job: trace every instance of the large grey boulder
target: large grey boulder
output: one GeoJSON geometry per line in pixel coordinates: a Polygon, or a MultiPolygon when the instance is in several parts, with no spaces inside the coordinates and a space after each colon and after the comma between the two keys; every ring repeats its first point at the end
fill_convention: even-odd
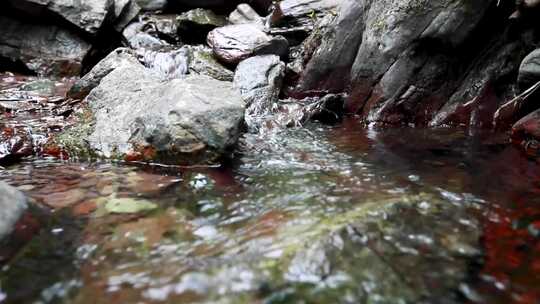
{"type": "Polygon", "coordinates": [[[27,208],[27,201],[25,197],[21,192],[5,183],[0,180],[0,240],[2,240],[10,234],[13,230],[15,225],[27,208]]]}
{"type": "Polygon", "coordinates": [[[2,17],[0,20],[0,56],[23,63],[28,69],[40,75],[47,76],[51,75],[66,76],[79,75],[82,67],[82,62],[90,50],[91,45],[76,35],[69,31],[53,25],[44,25],[25,23],[19,21],[8,17],[2,17]]]}
{"type": "Polygon", "coordinates": [[[114,12],[114,6],[115,4],[113,0],[87,0],[83,1],[63,0],[9,0],[12,5],[17,8],[33,15],[40,16],[45,15],[50,12],[60,17],[81,29],[91,34],[96,34],[103,26],[110,13],[114,12]]]}
{"type": "Polygon", "coordinates": [[[229,148],[235,144],[240,133],[244,114],[245,104],[240,95],[232,87],[232,83],[219,81],[206,76],[196,75],[188,75],[181,79],[169,80],[138,63],[127,60],[99,80],[99,85],[92,90],[86,99],[88,107],[80,116],[79,123],[56,138],[52,144],[64,148],[70,156],[93,157],[145,161],[153,161],[175,164],[211,163],[227,152],[229,148]]]}
{"type": "Polygon", "coordinates": [[[267,35],[256,26],[251,24],[241,24],[237,25],[231,25],[215,29],[208,34],[207,42],[213,49],[216,56],[225,63],[236,64],[247,58],[258,55],[272,54],[280,56],[286,56],[288,49],[288,42],[284,37],[267,35]]]}

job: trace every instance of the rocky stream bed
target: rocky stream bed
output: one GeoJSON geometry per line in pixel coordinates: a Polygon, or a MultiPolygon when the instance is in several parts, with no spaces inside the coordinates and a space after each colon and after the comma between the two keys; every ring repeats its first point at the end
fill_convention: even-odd
{"type": "Polygon", "coordinates": [[[540,40],[538,24],[540,1],[530,0],[280,0],[227,1],[223,0],[7,0],[0,6],[0,303],[512,303],[538,303],[540,299],[540,109],[540,40]]]}

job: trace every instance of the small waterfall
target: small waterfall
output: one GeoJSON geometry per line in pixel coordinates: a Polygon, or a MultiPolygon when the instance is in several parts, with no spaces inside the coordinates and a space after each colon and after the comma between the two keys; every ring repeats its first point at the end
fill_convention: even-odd
{"type": "Polygon", "coordinates": [[[166,79],[171,79],[180,78],[188,73],[189,69],[190,55],[189,49],[185,47],[173,49],[163,48],[158,50],[144,49],[138,49],[137,52],[140,61],[148,68],[153,70],[166,79]]]}
{"type": "Polygon", "coordinates": [[[262,99],[258,102],[253,103],[246,109],[245,119],[247,126],[251,133],[266,134],[278,130],[290,127],[300,127],[312,120],[318,120],[327,123],[334,123],[340,120],[343,112],[344,95],[340,94],[329,94],[323,97],[311,97],[300,100],[292,99],[280,100],[269,104],[267,100],[262,99]]]}

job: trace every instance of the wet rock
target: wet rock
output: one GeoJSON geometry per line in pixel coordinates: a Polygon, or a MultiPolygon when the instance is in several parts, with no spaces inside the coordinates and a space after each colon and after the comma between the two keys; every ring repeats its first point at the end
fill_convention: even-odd
{"type": "Polygon", "coordinates": [[[27,201],[25,197],[21,192],[5,183],[0,180],[0,240],[2,240],[12,232],[16,223],[20,219],[24,212],[27,208],[27,201]]]}
{"type": "Polygon", "coordinates": [[[299,78],[305,67],[319,46],[333,20],[336,18],[332,15],[327,15],[316,23],[311,32],[300,45],[291,48],[289,54],[289,62],[287,65],[287,75],[288,81],[285,82],[294,84],[297,79],[299,78]]]}
{"type": "Polygon", "coordinates": [[[58,0],[9,0],[14,7],[36,16],[41,16],[50,13],[59,16],[84,31],[91,34],[96,34],[102,27],[105,23],[109,13],[114,11],[114,1],[106,0],[94,0],[84,1],[84,4],[72,1],[58,0]]]}
{"type": "Polygon", "coordinates": [[[288,49],[288,42],[284,37],[278,36],[273,37],[266,34],[253,25],[247,24],[242,24],[238,25],[232,25],[218,28],[210,32],[208,36],[208,44],[212,47],[215,54],[222,61],[229,64],[236,64],[245,59],[252,56],[270,54],[281,56],[286,56],[288,49]]]}
{"type": "MultiPolygon", "coordinates": [[[[493,118],[500,104],[510,97],[514,90],[513,82],[505,84],[505,79],[512,79],[520,61],[520,57],[523,52],[523,45],[518,41],[504,41],[485,53],[483,57],[475,62],[457,88],[450,96],[448,100],[444,100],[442,96],[437,100],[432,100],[430,105],[426,109],[430,112],[442,105],[428,124],[432,126],[441,126],[445,125],[458,126],[467,126],[474,129],[491,129],[493,125],[493,118]]],[[[500,117],[497,124],[501,124],[503,120],[511,121],[510,125],[517,121],[509,117],[504,118],[500,117]]]]}
{"type": "Polygon", "coordinates": [[[142,10],[147,11],[156,11],[165,9],[167,5],[167,0],[136,0],[137,4],[140,6],[142,10]]]}
{"type": "Polygon", "coordinates": [[[0,135],[0,166],[5,166],[10,165],[20,160],[21,158],[29,156],[33,154],[34,146],[33,140],[31,136],[27,130],[16,130],[13,128],[6,128],[0,135]]]}
{"type": "Polygon", "coordinates": [[[209,76],[215,79],[225,81],[232,81],[233,77],[233,72],[229,70],[222,65],[213,57],[212,50],[203,46],[186,46],[181,48],[170,47],[169,49],[162,49],[157,51],[141,49],[135,50],[124,48],[119,48],[112,52],[89,72],[80,79],[76,81],[67,94],[68,98],[81,99],[86,97],[93,89],[99,85],[102,79],[114,70],[120,67],[136,65],[142,63],[147,67],[153,70],[163,79],[181,78],[185,74],[189,73],[209,76]]]}
{"type": "Polygon", "coordinates": [[[102,79],[115,69],[124,66],[135,65],[139,63],[135,56],[135,52],[126,48],[119,48],[111,53],[104,59],[97,64],[90,72],[85,75],[73,85],[67,94],[68,97],[76,99],[84,99],[90,92],[92,90],[99,85],[102,79]]]}
{"type": "Polygon", "coordinates": [[[279,56],[273,55],[266,55],[262,56],[257,56],[246,59],[239,64],[236,70],[234,78],[234,86],[241,94],[248,107],[246,111],[246,121],[248,126],[252,129],[258,129],[257,124],[261,121],[260,117],[269,114],[279,97],[285,72],[285,64],[280,60],[279,56]]]}
{"type": "Polygon", "coordinates": [[[88,108],[81,116],[78,124],[57,137],[51,145],[58,145],[65,148],[71,156],[95,157],[146,161],[155,161],[178,164],[214,162],[227,151],[237,141],[243,119],[244,105],[240,95],[232,89],[232,84],[199,75],[189,75],[184,78],[165,81],[160,75],[140,64],[126,64],[115,69],[102,79],[100,83],[87,97],[88,108]]]}
{"type": "Polygon", "coordinates": [[[134,0],[116,0],[114,10],[115,14],[115,18],[114,27],[118,32],[122,32],[125,27],[133,20],[137,17],[141,10],[141,9],[134,0]]]}
{"type": "Polygon", "coordinates": [[[239,90],[242,96],[248,105],[258,103],[271,104],[277,101],[281,89],[285,66],[278,56],[274,55],[264,55],[249,58],[241,62],[236,69],[234,80],[234,87],[239,90]]]}
{"type": "Polygon", "coordinates": [[[316,22],[317,18],[323,17],[326,14],[331,12],[335,13],[339,6],[342,0],[285,0],[274,3],[273,11],[269,18],[270,24],[273,26],[287,24],[288,26],[295,25],[312,25],[316,22]]]}
{"type": "Polygon", "coordinates": [[[204,46],[189,46],[190,53],[189,68],[189,73],[209,76],[215,79],[223,81],[233,81],[234,73],[230,70],[217,61],[213,55],[213,51],[209,48],[204,46]]]}
{"type": "Polygon", "coordinates": [[[224,26],[228,23],[225,17],[219,16],[210,10],[202,9],[195,9],[184,13],[177,17],[176,22],[177,22],[178,32],[183,42],[191,44],[200,43],[204,43],[206,37],[210,31],[218,27],[224,26]]]}
{"type": "Polygon", "coordinates": [[[527,154],[536,157],[540,156],[540,110],[536,110],[523,118],[516,123],[512,128],[512,141],[523,148],[527,154]]]}
{"type": "Polygon", "coordinates": [[[3,16],[0,20],[0,57],[4,57],[17,62],[21,62],[30,70],[40,75],[47,76],[53,75],[58,76],[68,76],[80,74],[83,59],[85,58],[91,48],[90,44],[74,34],[68,31],[53,25],[43,25],[23,23],[19,21],[3,16]]]}
{"type": "Polygon", "coordinates": [[[228,19],[230,23],[235,24],[252,24],[260,28],[264,28],[264,19],[248,4],[243,3],[243,4],[238,5],[236,9],[229,15],[228,19]]]}
{"type": "Polygon", "coordinates": [[[536,49],[524,58],[519,68],[518,80],[518,84],[520,91],[524,91],[536,84],[540,79],[540,49],[536,49]]]}
{"type": "Polygon", "coordinates": [[[312,120],[316,120],[325,123],[332,124],[340,121],[344,112],[344,103],[345,99],[343,95],[337,94],[328,94],[321,98],[317,97],[308,97],[301,100],[292,99],[280,100],[279,104],[274,110],[274,115],[273,119],[280,127],[299,127],[312,120]]]}

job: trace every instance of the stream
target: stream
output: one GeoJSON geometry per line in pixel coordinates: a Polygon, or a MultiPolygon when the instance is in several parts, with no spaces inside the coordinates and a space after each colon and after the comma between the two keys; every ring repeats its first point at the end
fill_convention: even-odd
{"type": "MultiPolygon", "coordinates": [[[[504,134],[480,133],[470,134],[462,129],[390,129],[362,128],[353,116],[334,126],[311,122],[302,127],[275,129],[270,132],[243,135],[232,159],[220,167],[187,167],[53,158],[38,152],[0,170],[0,179],[22,190],[32,201],[32,210],[19,225],[14,237],[0,251],[0,303],[464,303],[538,303],[540,297],[540,165],[507,143],[504,134]],[[108,212],[109,202],[137,201],[153,207],[141,212],[120,214],[108,212]]],[[[38,142],[64,125],[61,96],[70,80],[54,81],[3,75],[0,91],[4,111],[0,111],[0,126],[5,130],[22,130],[38,142]],[[23,93],[27,96],[24,106],[7,107],[17,102],[23,93]]]]}

